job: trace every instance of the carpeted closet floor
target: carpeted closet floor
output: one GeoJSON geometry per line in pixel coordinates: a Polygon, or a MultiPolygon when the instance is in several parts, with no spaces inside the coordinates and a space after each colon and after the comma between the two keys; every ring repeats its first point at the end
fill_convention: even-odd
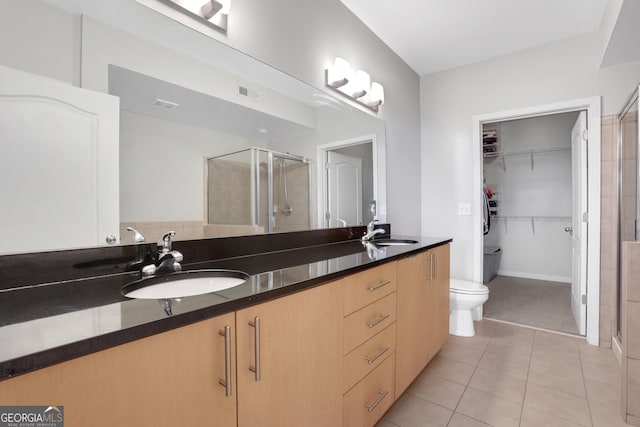
{"type": "Polygon", "coordinates": [[[556,331],[574,334],[578,334],[579,332],[571,311],[571,285],[567,283],[554,282],[521,278],[504,276],[498,276],[487,284],[490,290],[488,301],[484,305],[484,318],[506,321],[556,331]]]}

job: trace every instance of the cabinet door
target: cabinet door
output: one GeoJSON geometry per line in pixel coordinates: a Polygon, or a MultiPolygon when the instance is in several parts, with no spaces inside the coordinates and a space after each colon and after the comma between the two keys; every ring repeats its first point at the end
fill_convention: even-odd
{"type": "Polygon", "coordinates": [[[398,261],[397,308],[396,380],[396,396],[400,396],[426,365],[428,355],[427,350],[428,329],[427,318],[428,285],[427,281],[429,272],[430,251],[398,261]]]}
{"type": "Polygon", "coordinates": [[[313,427],[340,426],[342,411],[342,333],[343,305],[342,282],[335,282],[236,312],[237,334],[238,427],[313,427]]]}
{"type": "Polygon", "coordinates": [[[446,244],[429,251],[429,261],[433,266],[430,272],[431,281],[429,283],[428,308],[427,312],[428,326],[428,361],[432,359],[439,351],[443,346],[447,340],[449,335],[449,291],[450,269],[450,245],[446,244]]]}
{"type": "MultiPolygon", "coordinates": [[[[236,409],[235,394],[227,397],[219,381],[225,378],[225,338],[218,334],[228,326],[233,337],[234,315],[232,313],[112,348],[0,382],[0,402],[4,405],[64,405],[65,426],[144,426],[211,425],[236,426],[236,409]]],[[[232,362],[234,343],[232,339],[229,348],[232,362]]]]}

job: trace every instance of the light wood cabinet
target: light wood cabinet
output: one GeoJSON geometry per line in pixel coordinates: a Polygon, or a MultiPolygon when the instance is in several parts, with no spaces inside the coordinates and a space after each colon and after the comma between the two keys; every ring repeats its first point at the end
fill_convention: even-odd
{"type": "Polygon", "coordinates": [[[228,326],[230,330],[230,364],[234,359],[234,314],[231,313],[98,352],[11,379],[0,382],[0,405],[64,405],[66,426],[146,426],[207,425],[236,426],[235,384],[231,384],[233,393],[228,397],[219,380],[225,380],[225,338],[218,333],[228,326]]]}
{"type": "Polygon", "coordinates": [[[161,426],[190,425],[198,426],[279,427],[369,427],[374,425],[440,349],[448,337],[449,301],[449,244],[394,262],[387,263],[333,282],[200,322],[88,355],[0,382],[0,405],[64,405],[66,426],[111,426],[116,425],[161,426]]]}
{"type": "Polygon", "coordinates": [[[428,306],[427,313],[428,335],[427,341],[428,359],[429,362],[445,344],[449,336],[449,322],[450,270],[450,245],[446,244],[435,248],[429,251],[429,256],[433,265],[432,273],[428,288],[428,306]]]}
{"type": "Polygon", "coordinates": [[[242,310],[236,312],[237,333],[238,423],[240,427],[264,426],[269,427],[321,427],[341,425],[342,385],[342,335],[343,303],[342,282],[338,281],[242,310]]]}
{"type": "Polygon", "coordinates": [[[398,261],[398,281],[397,302],[398,306],[397,321],[396,370],[396,379],[395,392],[397,396],[403,393],[425,366],[428,358],[427,341],[428,333],[427,304],[429,296],[428,279],[430,252],[424,252],[402,260],[398,261]]]}
{"type": "MultiPolygon", "coordinates": [[[[392,405],[395,399],[394,390],[394,382],[395,356],[391,355],[344,396],[343,418],[342,423],[343,427],[374,426],[376,423],[392,405]]],[[[332,424],[325,424],[328,426],[332,424]]]]}
{"type": "Polygon", "coordinates": [[[448,338],[449,306],[449,243],[399,261],[398,270],[397,298],[398,302],[397,324],[396,369],[396,397],[403,393],[407,388],[442,347],[448,338]]]}

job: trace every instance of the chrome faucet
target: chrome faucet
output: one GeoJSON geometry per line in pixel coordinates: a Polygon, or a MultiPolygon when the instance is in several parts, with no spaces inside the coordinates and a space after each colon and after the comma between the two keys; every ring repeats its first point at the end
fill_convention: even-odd
{"type": "Polygon", "coordinates": [[[367,232],[363,235],[362,239],[361,237],[362,242],[368,242],[372,240],[375,236],[379,234],[383,234],[387,231],[381,228],[375,228],[375,227],[378,223],[378,219],[373,219],[367,226],[367,232]]]}
{"type": "Polygon", "coordinates": [[[175,235],[175,231],[169,231],[163,235],[163,236],[158,242],[158,249],[157,258],[153,263],[143,266],[141,272],[143,276],[153,275],[162,270],[177,271],[181,271],[182,267],[180,263],[183,259],[183,255],[179,252],[175,250],[172,250],[171,237],[175,235]]]}

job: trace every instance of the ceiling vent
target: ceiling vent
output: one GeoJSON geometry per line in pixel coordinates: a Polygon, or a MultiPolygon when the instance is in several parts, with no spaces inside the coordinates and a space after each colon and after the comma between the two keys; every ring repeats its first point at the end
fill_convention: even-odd
{"type": "Polygon", "coordinates": [[[258,92],[254,89],[246,87],[247,86],[238,85],[238,95],[242,97],[254,100],[257,100],[258,96],[258,92]]]}
{"type": "Polygon", "coordinates": [[[150,105],[153,107],[166,110],[171,110],[176,108],[176,107],[180,104],[169,101],[157,98],[150,105]]]}

